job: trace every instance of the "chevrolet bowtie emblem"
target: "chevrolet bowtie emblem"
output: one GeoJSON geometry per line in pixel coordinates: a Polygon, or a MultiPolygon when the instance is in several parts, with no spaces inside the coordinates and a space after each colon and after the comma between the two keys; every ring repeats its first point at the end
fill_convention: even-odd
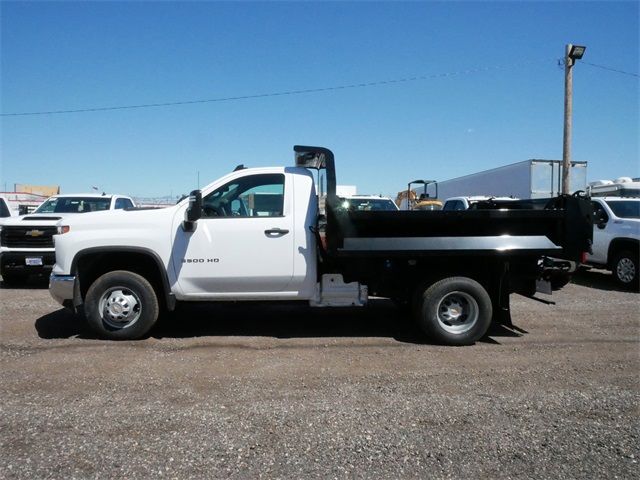
{"type": "Polygon", "coordinates": [[[33,229],[35,230],[26,231],[25,235],[28,236],[34,237],[38,237],[44,235],[44,231],[33,229]]]}

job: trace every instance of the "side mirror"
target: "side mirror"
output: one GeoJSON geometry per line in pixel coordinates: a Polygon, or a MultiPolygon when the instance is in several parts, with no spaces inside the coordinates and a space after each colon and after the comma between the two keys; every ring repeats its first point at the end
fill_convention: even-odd
{"type": "Polygon", "coordinates": [[[604,211],[599,211],[597,212],[596,213],[596,217],[594,223],[599,229],[603,229],[605,228],[607,223],[608,223],[608,217],[604,211]]]}
{"type": "Polygon", "coordinates": [[[202,192],[199,190],[195,190],[190,193],[189,200],[189,205],[185,213],[185,219],[183,223],[183,227],[185,231],[193,231],[195,228],[195,224],[202,216],[202,192]]]}

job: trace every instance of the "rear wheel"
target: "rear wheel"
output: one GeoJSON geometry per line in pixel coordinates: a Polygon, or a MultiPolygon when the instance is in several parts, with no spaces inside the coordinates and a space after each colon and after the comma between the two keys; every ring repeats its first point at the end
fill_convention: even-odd
{"type": "Polygon", "coordinates": [[[114,271],[105,274],[100,277],[92,284],[87,293],[85,301],[85,313],[90,327],[103,338],[123,340],[137,339],[145,335],[156,323],[159,313],[159,306],[156,294],[151,284],[143,277],[132,272],[124,271],[114,271]]]}
{"type": "Polygon", "coordinates": [[[430,338],[437,342],[448,345],[468,345],[472,344],[483,336],[489,328],[492,317],[492,306],[490,297],[484,288],[475,280],[465,277],[451,277],[439,281],[431,285],[423,291],[419,291],[416,302],[415,315],[418,325],[430,338]]]}
{"type": "Polygon", "coordinates": [[[615,279],[618,284],[626,288],[637,288],[639,283],[639,276],[638,253],[627,250],[623,250],[615,254],[612,263],[612,271],[615,279]]]}

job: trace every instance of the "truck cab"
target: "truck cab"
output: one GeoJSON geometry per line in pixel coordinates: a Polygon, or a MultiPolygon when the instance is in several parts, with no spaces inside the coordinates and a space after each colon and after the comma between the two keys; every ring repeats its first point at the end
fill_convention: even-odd
{"type": "Polygon", "coordinates": [[[167,212],[172,218],[173,247],[170,254],[170,282],[176,286],[177,300],[238,298],[257,299],[278,299],[282,300],[305,299],[312,295],[316,280],[315,239],[310,229],[316,222],[317,201],[312,175],[307,169],[292,167],[275,167],[240,170],[204,188],[201,193],[200,217],[192,220],[198,224],[183,224],[189,205],[188,200],[167,212]]]}

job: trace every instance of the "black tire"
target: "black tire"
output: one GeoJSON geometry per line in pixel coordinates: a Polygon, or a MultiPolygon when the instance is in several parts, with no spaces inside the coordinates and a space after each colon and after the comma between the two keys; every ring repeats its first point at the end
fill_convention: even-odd
{"type": "Polygon", "coordinates": [[[486,290],[475,280],[465,277],[449,277],[441,280],[417,292],[414,314],[419,327],[431,339],[442,344],[456,346],[471,345],[481,338],[487,331],[492,321],[492,302],[486,290]]]}
{"type": "Polygon", "coordinates": [[[639,275],[640,271],[639,266],[639,257],[638,252],[633,252],[629,250],[623,250],[616,253],[613,257],[611,267],[614,278],[619,285],[627,289],[637,289],[639,284],[639,275]]]}
{"type": "Polygon", "coordinates": [[[3,272],[2,277],[3,285],[9,287],[18,286],[25,283],[28,277],[28,276],[23,274],[17,273],[11,273],[3,272]]]}
{"type": "Polygon", "coordinates": [[[92,284],[87,292],[84,304],[85,315],[89,325],[100,337],[115,340],[130,340],[140,338],[147,334],[157,321],[159,314],[159,305],[156,293],[151,284],[143,277],[135,273],[127,271],[112,271],[101,276],[92,284]]]}

